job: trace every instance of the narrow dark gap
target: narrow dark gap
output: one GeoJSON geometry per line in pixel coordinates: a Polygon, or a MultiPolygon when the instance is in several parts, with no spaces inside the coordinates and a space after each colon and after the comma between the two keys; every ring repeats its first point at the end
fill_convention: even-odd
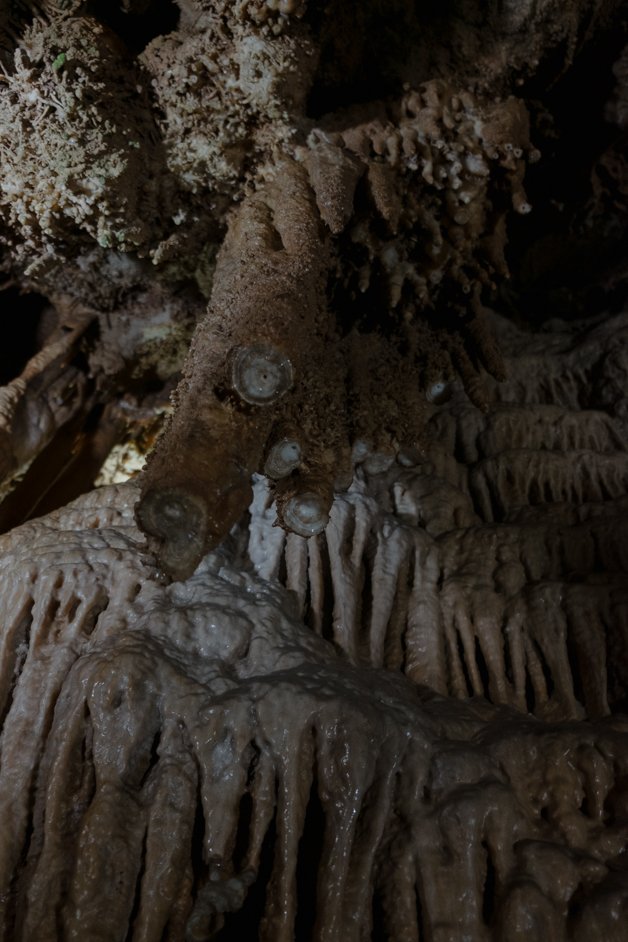
{"type": "Polygon", "coordinates": [[[280,553],[279,565],[277,574],[277,578],[281,585],[286,586],[287,580],[287,566],[285,548],[285,541],[284,543],[284,551],[280,553]]]}
{"type": "Polygon", "coordinates": [[[142,883],[146,868],[147,829],[145,830],[142,840],[142,844],[141,859],[136,880],[133,901],[128,921],[128,931],[124,942],[133,942],[134,932],[134,925],[140,910],[142,883]]]}
{"type": "Polygon", "coordinates": [[[576,645],[570,633],[567,632],[566,646],[574,694],[575,698],[586,708],[587,704],[586,701],[585,690],[582,676],[580,658],[576,645]]]}
{"type": "Polygon", "coordinates": [[[312,607],[311,584],[309,576],[309,551],[306,549],[308,553],[308,561],[307,561],[303,601],[303,621],[311,630],[312,626],[312,607]]]}
{"type": "MultiPolygon", "coordinates": [[[[408,655],[409,651],[408,644],[408,613],[406,609],[403,618],[401,631],[397,631],[399,650],[399,669],[402,674],[406,674],[408,669],[408,655]]],[[[390,621],[386,627],[386,638],[388,639],[390,633],[389,631],[390,621]]],[[[384,666],[388,669],[388,664],[385,660],[384,666]]],[[[396,631],[392,630],[392,636],[394,637],[396,631]]]]}
{"type": "Polygon", "coordinates": [[[69,604],[68,604],[64,613],[67,619],[68,623],[71,623],[74,619],[80,606],[81,602],[80,598],[74,594],[70,600],[69,604]]]}
{"type": "MultiPolygon", "coordinates": [[[[464,467],[469,466],[473,464],[473,460],[466,450],[466,445],[464,439],[462,422],[456,422],[455,427],[456,431],[455,436],[453,452],[453,457],[458,464],[464,467]]],[[[480,446],[478,442],[481,436],[477,435],[475,444],[478,456],[480,461],[485,456],[481,453],[480,446]]]]}
{"type": "MultiPolygon", "coordinates": [[[[497,523],[501,522],[505,512],[501,501],[498,487],[494,486],[487,474],[481,471],[489,501],[489,512],[491,516],[489,517],[484,513],[482,508],[484,503],[476,486],[474,486],[473,477],[469,478],[470,488],[470,495],[472,500],[474,512],[479,516],[482,522],[487,523],[493,522],[497,523]]],[[[479,464],[474,467],[479,467],[479,464]]]]}
{"type": "Polygon", "coordinates": [[[379,892],[376,886],[372,896],[372,931],[371,942],[383,942],[389,938],[386,928],[386,922],[384,906],[379,892]]]}
{"type": "Polygon", "coordinates": [[[0,386],[5,385],[20,375],[27,363],[40,349],[40,327],[44,310],[50,305],[46,298],[38,294],[22,294],[16,287],[8,287],[0,293],[4,315],[10,322],[10,342],[0,345],[0,386]]]}
{"type": "MultiPolygon", "coordinates": [[[[344,529],[342,541],[339,551],[340,552],[348,557],[352,555],[353,546],[356,530],[356,514],[355,511],[348,514],[347,515],[344,522],[344,529]]],[[[347,390],[349,396],[350,394],[350,385],[347,385],[347,390]]]]}
{"type": "Polygon", "coordinates": [[[503,647],[504,669],[506,678],[509,684],[514,685],[514,675],[511,650],[509,635],[507,628],[507,619],[504,619],[501,626],[500,635],[503,641],[503,647]]]}
{"type": "Polygon", "coordinates": [[[44,617],[44,623],[48,627],[53,624],[60,606],[60,601],[54,596],[49,599],[44,617]]]}
{"type": "Polygon", "coordinates": [[[198,779],[196,806],[190,849],[190,859],[193,875],[193,895],[196,896],[199,886],[204,883],[208,872],[208,867],[205,859],[204,846],[205,824],[200,788],[201,774],[201,770],[197,769],[198,779]]]}
{"type": "Polygon", "coordinates": [[[488,702],[492,702],[489,692],[490,674],[482,649],[479,639],[476,635],[475,640],[475,657],[477,669],[481,679],[484,697],[488,702]]]}
{"type": "Polygon", "coordinates": [[[146,783],[149,777],[158,764],[160,758],[159,753],[159,748],[161,740],[161,729],[157,729],[153,737],[148,757],[148,761],[139,783],[139,789],[142,789],[146,783]]]}
{"type": "Polygon", "coordinates": [[[238,812],[238,824],[233,854],[233,860],[234,870],[237,874],[242,868],[249,845],[249,837],[253,811],[253,798],[248,790],[244,792],[240,801],[238,812]]]}
{"type": "Polygon", "coordinates": [[[529,713],[533,714],[536,706],[536,698],[533,685],[529,671],[530,670],[526,670],[525,683],[525,696],[526,708],[529,713]]]}
{"type": "Polygon", "coordinates": [[[85,637],[89,637],[93,632],[101,615],[105,613],[109,605],[109,598],[99,603],[94,604],[83,617],[82,622],[82,632],[85,637]]]}
{"type": "Polygon", "coordinates": [[[456,641],[459,660],[464,677],[467,693],[466,695],[470,697],[474,695],[473,686],[466,661],[464,646],[461,638],[458,632],[456,630],[456,641]]]}
{"type": "Polygon", "coordinates": [[[550,504],[555,502],[555,498],[552,487],[551,481],[547,479],[543,482],[542,489],[542,494],[543,502],[550,504]]]}
{"type": "Polygon", "coordinates": [[[255,780],[256,772],[258,766],[261,753],[261,749],[253,739],[249,745],[249,755],[250,755],[248,768],[246,785],[247,789],[252,788],[255,780]]]}
{"type": "MultiPolygon", "coordinates": [[[[387,626],[387,640],[390,633],[393,637],[398,634],[399,658],[399,669],[405,674],[408,667],[408,620],[414,580],[416,565],[416,548],[413,548],[409,555],[406,565],[403,591],[400,592],[400,596],[404,601],[403,611],[398,614],[395,620],[395,613],[397,606],[393,606],[393,615],[387,626]]],[[[385,663],[388,667],[388,658],[385,663]]]]}
{"type": "Polygon", "coordinates": [[[367,549],[362,559],[361,572],[361,585],[359,601],[359,613],[357,613],[358,624],[360,627],[360,640],[362,646],[365,642],[368,637],[372,614],[373,596],[372,571],[373,562],[372,555],[367,549]]]}
{"type": "Polygon", "coordinates": [[[418,942],[422,942],[426,937],[425,923],[423,907],[421,897],[420,886],[415,883],[415,903],[417,927],[417,932],[418,942]]]}
{"type": "Polygon", "coordinates": [[[296,873],[297,895],[297,908],[295,924],[295,939],[307,942],[311,939],[316,920],[317,906],[317,878],[321,870],[325,828],[325,814],[319,795],[319,786],[316,755],[313,760],[312,781],[301,838],[299,844],[296,873]]]}
{"type": "MultiPolygon", "coordinates": [[[[577,923],[590,890],[580,883],[573,893],[567,905],[567,915],[565,929],[566,931],[565,938],[572,939],[576,937],[575,931],[577,923]]],[[[606,940],[600,940],[600,942],[606,942],[606,940]]]]}
{"type": "Polygon", "coordinates": [[[543,673],[548,699],[551,697],[555,690],[555,686],[549,665],[538,642],[533,641],[533,645],[538,658],[543,673]]]}
{"type": "Polygon", "coordinates": [[[332,577],[332,569],[327,542],[324,536],[320,536],[319,543],[323,581],[323,606],[321,614],[321,631],[322,637],[329,641],[333,641],[333,621],[335,602],[332,577]]]}
{"type": "Polygon", "coordinates": [[[536,477],[531,479],[526,496],[528,504],[534,506],[544,502],[543,499],[543,495],[540,481],[538,481],[536,477]]]}
{"type": "Polygon", "coordinates": [[[277,827],[275,815],[265,835],[260,854],[260,861],[257,877],[246,896],[243,906],[237,912],[226,914],[223,928],[212,937],[213,942],[244,942],[249,939],[253,942],[258,938],[259,930],[265,910],[268,885],[271,877],[274,863],[277,827]]]}
{"type": "Polygon", "coordinates": [[[482,845],[486,853],[486,871],[483,889],[482,908],[482,917],[485,924],[490,927],[494,915],[495,909],[496,874],[489,847],[483,840],[482,845]]]}
{"type": "Polygon", "coordinates": [[[613,826],[619,817],[624,818],[624,810],[628,797],[628,775],[620,775],[615,780],[614,784],[606,796],[603,807],[605,821],[609,827],[613,826]]]}
{"type": "Polygon", "coordinates": [[[114,31],[132,53],[138,54],[157,36],[168,34],[177,28],[180,16],[179,6],[172,0],[135,0],[131,7],[134,12],[125,12],[119,4],[112,3],[111,0],[90,0],[89,11],[104,24],[114,31]]]}

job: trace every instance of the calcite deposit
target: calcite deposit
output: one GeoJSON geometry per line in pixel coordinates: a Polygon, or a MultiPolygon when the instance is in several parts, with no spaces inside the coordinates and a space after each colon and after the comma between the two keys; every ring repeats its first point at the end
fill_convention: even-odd
{"type": "MultiPolygon", "coordinates": [[[[455,700],[399,673],[350,664],[344,655],[299,620],[297,596],[244,567],[237,544],[208,556],[190,580],[165,586],[133,522],[134,484],[100,489],[50,516],[23,526],[0,542],[2,657],[0,692],[3,720],[0,792],[3,826],[0,842],[0,934],[5,940],[138,939],[393,940],[524,939],[532,932],[549,939],[620,939],[628,891],[622,860],[628,833],[626,790],[628,759],[626,718],[601,715],[597,720],[549,722],[499,705],[499,676],[491,699],[455,700]]],[[[549,669],[560,689],[561,649],[549,669]]],[[[422,616],[424,630],[437,623],[422,616]]]]}
{"type": "Polygon", "coordinates": [[[484,373],[504,378],[500,350],[486,324],[485,299],[508,274],[505,250],[509,217],[531,211],[524,187],[525,166],[541,156],[531,140],[526,98],[512,93],[536,67],[559,77],[591,34],[612,22],[617,3],[574,3],[568,16],[554,3],[480,13],[464,2],[447,20],[410,3],[304,3],[192,2],[123,4],[118,12],[69,0],[36,7],[12,5],[5,19],[0,126],[3,178],[0,193],[0,235],[6,270],[56,303],[68,296],[92,309],[102,339],[91,368],[122,379],[127,359],[156,365],[136,334],[121,343],[111,332],[111,320],[146,319],[149,336],[157,304],[169,312],[156,329],[175,349],[196,319],[198,326],[175,399],[175,413],[144,475],[137,518],[163,568],[174,579],[190,575],[206,551],[224,537],[250,501],[249,479],[297,423],[299,464],[277,487],[279,521],[301,535],[323,531],[335,493],[352,477],[352,450],[364,446],[389,455],[421,439],[423,399],[457,375],[478,408],[488,407],[484,373]],[[522,57],[519,36],[534,34],[522,57]],[[205,316],[198,311],[200,298],[209,300],[205,316]]]}
{"type": "Polygon", "coordinates": [[[0,942],[347,942],[515,942],[525,939],[625,942],[628,913],[628,539],[627,20],[621,0],[423,3],[401,0],[10,0],[0,6],[0,288],[5,338],[0,345],[0,942]]]}

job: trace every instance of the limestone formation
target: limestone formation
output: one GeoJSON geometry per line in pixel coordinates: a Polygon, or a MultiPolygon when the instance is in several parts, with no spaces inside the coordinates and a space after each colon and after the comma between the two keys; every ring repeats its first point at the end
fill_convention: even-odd
{"type": "Polygon", "coordinates": [[[0,688],[3,722],[1,745],[0,934],[6,940],[254,938],[276,942],[298,939],[523,939],[532,931],[549,939],[620,939],[628,890],[621,860],[627,837],[625,784],[628,772],[625,719],[551,723],[485,701],[456,701],[389,671],[352,666],[333,646],[299,623],[295,595],[241,568],[234,548],[209,555],[191,580],[164,586],[152,560],[144,555],[132,513],[137,489],[130,484],[98,490],[52,515],[19,528],[0,542],[2,650],[0,688]]]}
{"type": "MultiPolygon", "coordinates": [[[[531,210],[523,185],[526,164],[537,160],[525,97],[513,93],[537,67],[559,77],[592,34],[612,22],[617,2],[575,3],[567,16],[555,2],[479,12],[465,2],[446,20],[398,0],[384,14],[378,2],[268,3],[180,0],[179,5],[128,3],[110,11],[75,0],[9,5],[2,38],[0,239],[6,268],[25,287],[90,306],[99,322],[102,350],[94,352],[92,367],[107,365],[111,318],[121,324],[160,303],[169,311],[183,307],[183,324],[198,316],[199,298],[207,299],[176,395],[174,415],[147,468],[137,518],[169,576],[184,579],[245,510],[250,498],[249,476],[261,471],[285,424],[302,424],[302,460],[289,485],[277,486],[279,520],[287,528],[322,530],[334,495],[352,475],[351,451],[365,440],[379,452],[394,453],[422,437],[422,403],[435,387],[459,375],[472,401],[484,410],[488,403],[483,372],[503,378],[503,362],[484,313],[486,298],[509,273],[504,253],[510,219],[531,210]],[[258,345],[286,364],[290,377],[282,396],[251,400],[233,381],[233,362],[258,345]],[[522,56],[520,37],[532,35],[522,56]]],[[[178,334],[177,317],[162,320],[162,333],[178,334]]]]}
{"type": "Polygon", "coordinates": [[[628,228],[626,11],[620,0],[450,0],[8,0],[0,5],[0,258],[3,335],[0,362],[0,942],[368,942],[625,941],[627,920],[628,756],[628,228]]]}

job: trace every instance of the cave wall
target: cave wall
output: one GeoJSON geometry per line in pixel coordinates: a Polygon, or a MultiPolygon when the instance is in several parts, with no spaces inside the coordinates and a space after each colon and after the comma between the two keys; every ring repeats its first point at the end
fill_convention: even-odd
{"type": "Polygon", "coordinates": [[[42,940],[354,942],[515,942],[523,938],[623,942],[626,932],[628,600],[626,25],[622,4],[609,0],[520,3],[261,0],[159,0],[20,2],[0,9],[0,258],[6,337],[0,357],[0,940],[42,940]]]}

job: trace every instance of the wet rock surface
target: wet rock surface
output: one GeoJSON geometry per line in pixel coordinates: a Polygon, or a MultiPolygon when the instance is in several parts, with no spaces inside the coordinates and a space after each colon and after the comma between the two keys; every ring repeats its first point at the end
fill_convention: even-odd
{"type": "Polygon", "coordinates": [[[390,671],[357,666],[298,621],[295,595],[234,564],[228,550],[209,556],[187,583],[164,586],[133,522],[134,484],[97,490],[58,513],[21,527],[1,541],[2,706],[0,890],[3,939],[237,939],[400,939],[517,939],[533,927],[551,938],[616,938],[626,897],[622,862],[628,826],[624,796],[628,759],[625,718],[554,723],[476,699],[454,700],[390,671]]]}

